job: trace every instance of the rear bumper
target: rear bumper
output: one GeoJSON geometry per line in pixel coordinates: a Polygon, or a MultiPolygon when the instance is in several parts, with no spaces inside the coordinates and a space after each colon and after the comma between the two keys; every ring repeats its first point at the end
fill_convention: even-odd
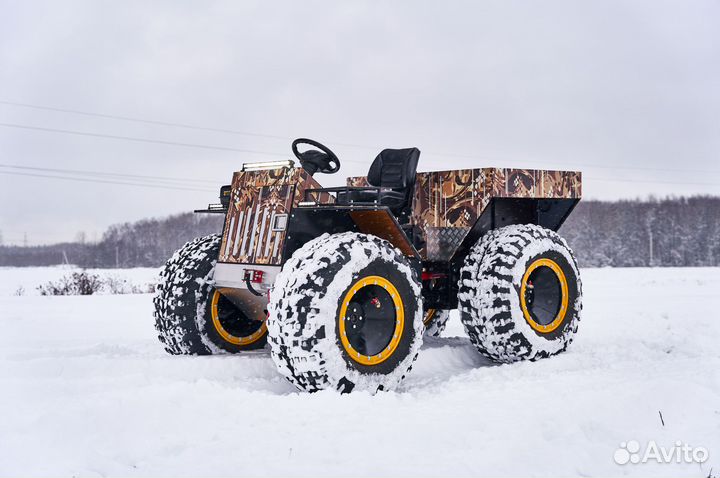
{"type": "Polygon", "coordinates": [[[228,263],[218,262],[215,267],[214,278],[214,288],[234,303],[247,317],[260,321],[265,320],[268,314],[267,305],[269,299],[268,292],[274,283],[281,266],[272,266],[248,264],[228,263]],[[244,279],[245,270],[263,270],[263,283],[252,283],[253,292],[249,290],[244,279]]]}
{"type": "Polygon", "coordinates": [[[226,263],[218,262],[215,267],[214,278],[215,288],[248,289],[244,279],[246,270],[259,270],[263,271],[263,282],[260,284],[253,284],[253,288],[266,292],[273,284],[277,275],[281,271],[281,266],[273,266],[237,263],[226,263]]]}

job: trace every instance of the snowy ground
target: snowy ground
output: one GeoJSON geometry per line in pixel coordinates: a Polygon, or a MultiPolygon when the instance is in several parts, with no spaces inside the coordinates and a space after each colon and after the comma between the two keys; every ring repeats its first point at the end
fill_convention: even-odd
{"type": "MultiPolygon", "coordinates": [[[[38,287],[51,282],[56,282],[72,272],[81,270],[71,266],[50,266],[48,267],[30,267],[22,268],[0,267],[0,297],[11,295],[40,295],[38,287]]],[[[133,268],[131,269],[86,269],[88,273],[97,275],[102,279],[113,279],[119,282],[126,281],[146,291],[149,284],[157,283],[158,269],[150,268],[133,268]]]]}
{"type": "MultiPolygon", "coordinates": [[[[277,374],[267,352],[244,356],[172,357],[163,353],[151,323],[151,295],[69,297],[13,296],[19,284],[28,290],[50,278],[48,269],[0,269],[0,475],[105,476],[234,475],[373,476],[575,476],[720,476],[720,319],[716,310],[720,288],[720,269],[618,269],[584,270],[585,310],[577,339],[566,354],[534,363],[495,366],[482,359],[465,338],[460,323],[453,318],[446,338],[425,345],[412,373],[396,393],[338,395],[332,392],[299,394],[277,374]],[[709,449],[709,460],[703,464],[616,464],[612,458],[620,443],[630,440],[671,448],[677,441],[709,449]]],[[[154,270],[115,271],[142,282],[153,278],[154,270]]]]}

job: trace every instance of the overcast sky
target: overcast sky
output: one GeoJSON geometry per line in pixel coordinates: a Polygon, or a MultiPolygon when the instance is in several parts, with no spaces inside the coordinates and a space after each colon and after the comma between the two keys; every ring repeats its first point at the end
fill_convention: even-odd
{"type": "Polygon", "coordinates": [[[364,174],[380,148],[417,146],[422,152],[419,170],[504,166],[583,170],[585,197],[603,199],[707,193],[720,194],[720,1],[623,1],[327,2],[209,1],[199,2],[0,1],[0,101],[267,135],[244,135],[94,117],[0,103],[0,227],[5,243],[45,243],[74,239],[80,230],[97,239],[109,224],[191,210],[214,200],[216,191],[243,162],[290,157],[289,143],[293,137],[309,136],[327,144],[345,161],[339,174],[317,177],[324,185],[338,185],[348,175],[364,174]],[[182,179],[152,183],[200,190],[163,189],[94,181],[137,182],[142,179],[120,176],[82,176],[87,182],[36,176],[68,176],[67,172],[8,168],[7,165],[182,179]],[[7,126],[15,125],[208,146],[216,149],[105,138],[7,126]]]}

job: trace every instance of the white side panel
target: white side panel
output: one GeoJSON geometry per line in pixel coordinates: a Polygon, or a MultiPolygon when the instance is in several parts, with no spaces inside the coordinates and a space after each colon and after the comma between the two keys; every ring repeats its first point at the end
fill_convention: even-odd
{"type": "Polygon", "coordinates": [[[214,278],[215,286],[242,289],[247,289],[244,279],[244,273],[246,269],[253,270],[262,270],[264,273],[264,279],[262,284],[254,284],[252,286],[262,290],[266,290],[274,284],[275,279],[281,268],[280,266],[251,265],[247,264],[222,263],[217,263],[214,273],[214,278]]]}

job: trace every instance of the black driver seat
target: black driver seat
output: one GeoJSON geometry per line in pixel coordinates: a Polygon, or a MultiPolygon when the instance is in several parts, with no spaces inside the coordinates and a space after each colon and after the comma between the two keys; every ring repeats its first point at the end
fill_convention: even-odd
{"type": "Polygon", "coordinates": [[[416,177],[416,173],[420,152],[418,148],[408,148],[404,149],[385,149],[375,158],[368,172],[367,179],[370,186],[383,188],[378,195],[372,191],[351,191],[347,193],[339,193],[337,199],[338,204],[361,203],[372,203],[377,199],[381,205],[387,206],[396,217],[401,224],[408,222],[411,212],[412,199],[416,177]]]}

